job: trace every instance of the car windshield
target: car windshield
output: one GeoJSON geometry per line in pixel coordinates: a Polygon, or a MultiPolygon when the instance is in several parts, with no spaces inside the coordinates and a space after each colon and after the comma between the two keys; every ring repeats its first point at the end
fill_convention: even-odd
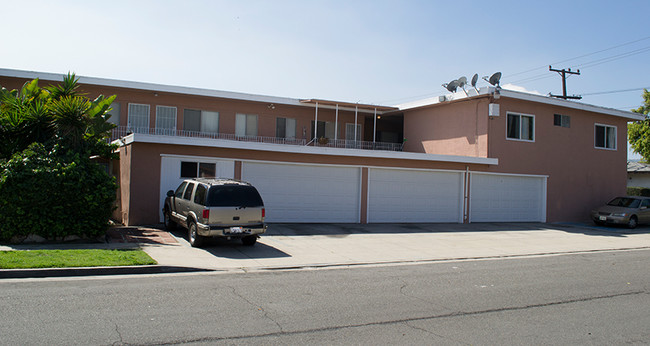
{"type": "Polygon", "coordinates": [[[259,207],[263,206],[263,201],[257,190],[253,186],[231,185],[224,185],[220,186],[214,186],[209,189],[206,206],[213,207],[232,206],[237,207],[259,207]]]}
{"type": "Polygon", "coordinates": [[[617,197],[608,203],[607,205],[612,206],[621,207],[634,208],[638,208],[640,203],[640,200],[635,198],[617,197]]]}

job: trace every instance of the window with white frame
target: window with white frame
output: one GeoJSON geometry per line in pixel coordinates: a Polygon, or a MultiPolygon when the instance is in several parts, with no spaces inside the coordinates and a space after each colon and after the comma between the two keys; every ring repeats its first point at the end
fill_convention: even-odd
{"type": "Polygon", "coordinates": [[[148,133],[149,129],[149,119],[150,105],[129,103],[128,108],[128,127],[131,131],[136,132],[148,133]]]}
{"type": "Polygon", "coordinates": [[[616,150],[616,127],[614,126],[598,124],[595,124],[595,147],[598,148],[616,150]]]}
{"type": "Polygon", "coordinates": [[[508,112],[507,115],[507,138],[510,139],[528,141],[534,141],[534,116],[525,114],[512,113],[508,112]]]}
{"type": "Polygon", "coordinates": [[[240,136],[257,136],[258,130],[257,132],[258,119],[257,115],[236,113],[235,135],[240,136]]]}
{"type": "Polygon", "coordinates": [[[190,109],[184,109],[184,113],[183,130],[187,131],[191,131],[207,133],[218,133],[219,113],[217,112],[196,110],[190,109]]]}
{"type": "Polygon", "coordinates": [[[175,133],[176,127],[177,111],[176,107],[162,106],[156,106],[156,122],[155,126],[157,134],[172,135],[175,133]]]}
{"type": "Polygon", "coordinates": [[[320,121],[319,120],[316,124],[312,119],[311,124],[311,133],[312,137],[316,132],[316,138],[323,138],[334,139],[336,134],[335,133],[335,129],[336,127],[334,122],[320,121]],[[318,126],[314,132],[314,125],[318,126]]]}
{"type": "Polygon", "coordinates": [[[286,118],[278,117],[276,120],[276,138],[285,138],[292,139],[296,137],[296,118],[286,118]]]}

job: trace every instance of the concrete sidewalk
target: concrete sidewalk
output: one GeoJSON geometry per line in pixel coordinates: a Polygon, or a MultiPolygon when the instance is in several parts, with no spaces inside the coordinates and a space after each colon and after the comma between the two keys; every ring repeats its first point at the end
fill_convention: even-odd
{"type": "Polygon", "coordinates": [[[202,249],[192,248],[186,240],[183,229],[170,234],[157,227],[122,227],[109,234],[107,243],[82,244],[40,244],[9,246],[0,246],[0,250],[13,250],[77,248],[94,248],[117,249],[140,247],[158,262],[158,266],[82,268],[35,270],[0,270],[0,277],[35,277],[159,273],[214,270],[225,271],[246,271],[314,267],[342,266],[368,264],[409,263],[443,260],[491,258],[629,249],[650,249],[650,227],[644,227],[634,230],[571,224],[511,223],[477,223],[467,224],[271,224],[267,233],[260,238],[255,246],[244,246],[238,241],[214,240],[202,249]]]}
{"type": "Polygon", "coordinates": [[[143,244],[142,248],[162,265],[224,270],[249,270],[391,263],[402,263],[428,261],[569,253],[576,252],[650,248],[650,228],[640,228],[636,230],[578,225],[490,223],[483,224],[272,224],[255,246],[247,247],[238,242],[215,241],[202,249],[191,248],[185,240],[178,235],[179,245],[175,246],[143,244]]]}

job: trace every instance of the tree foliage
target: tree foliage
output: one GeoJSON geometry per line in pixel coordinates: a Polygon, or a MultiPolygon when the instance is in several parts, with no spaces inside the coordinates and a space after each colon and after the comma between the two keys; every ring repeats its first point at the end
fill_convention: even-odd
{"type": "Polygon", "coordinates": [[[648,116],[650,112],[650,92],[646,89],[644,89],[643,98],[644,100],[643,105],[636,109],[631,110],[634,112],[646,115],[645,120],[628,124],[628,140],[634,152],[640,154],[645,162],[650,162],[650,119],[648,116]]]}
{"type": "Polygon", "coordinates": [[[100,95],[92,101],[79,91],[78,79],[69,72],[61,84],[40,88],[37,79],[25,83],[20,90],[0,89],[0,240],[7,240],[15,236],[24,236],[36,234],[48,239],[61,238],[69,235],[96,236],[105,230],[112,211],[116,190],[116,184],[100,165],[91,159],[96,157],[113,158],[115,146],[108,143],[107,139],[115,125],[108,122],[110,106],[116,96],[106,97],[100,95]]]}

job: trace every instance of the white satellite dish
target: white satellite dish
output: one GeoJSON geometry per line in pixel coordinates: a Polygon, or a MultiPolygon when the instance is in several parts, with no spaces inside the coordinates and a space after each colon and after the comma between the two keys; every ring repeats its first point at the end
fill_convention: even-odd
{"type": "Polygon", "coordinates": [[[459,87],[462,88],[463,92],[467,95],[465,96],[469,96],[464,88],[467,83],[467,78],[464,76],[463,76],[458,79],[459,87]]]}
{"type": "Polygon", "coordinates": [[[499,85],[502,74],[501,72],[497,72],[490,76],[488,80],[487,76],[482,78],[492,85],[498,87],[500,87],[500,85],[499,85]]]}
{"type": "Polygon", "coordinates": [[[457,89],[459,85],[459,81],[457,80],[452,80],[451,82],[443,84],[441,85],[444,87],[449,91],[452,92],[456,92],[457,89]]]}

